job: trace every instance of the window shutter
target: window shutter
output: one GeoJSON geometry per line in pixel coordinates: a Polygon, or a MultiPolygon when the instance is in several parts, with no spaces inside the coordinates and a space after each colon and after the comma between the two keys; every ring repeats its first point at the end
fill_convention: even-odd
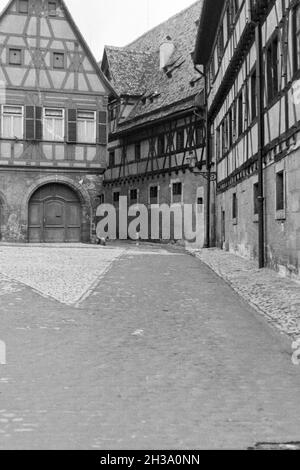
{"type": "Polygon", "coordinates": [[[75,109],[68,109],[68,142],[71,143],[76,143],[77,141],[77,110],[75,109]]]}
{"type": "Polygon", "coordinates": [[[100,111],[98,114],[98,143],[102,145],[106,145],[107,143],[107,112],[105,111],[100,111]]]}
{"type": "Polygon", "coordinates": [[[36,107],[35,110],[35,139],[41,141],[43,137],[42,118],[42,107],[36,107]]]}
{"type": "Polygon", "coordinates": [[[26,140],[34,140],[35,138],[35,107],[33,106],[26,106],[25,109],[25,136],[26,140]]]}

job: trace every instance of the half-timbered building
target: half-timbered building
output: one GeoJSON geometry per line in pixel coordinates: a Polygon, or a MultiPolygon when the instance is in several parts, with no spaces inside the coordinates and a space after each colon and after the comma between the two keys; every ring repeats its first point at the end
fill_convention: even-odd
{"type": "Polygon", "coordinates": [[[72,18],[64,2],[60,0],[11,0],[0,16],[0,169],[0,211],[1,237],[2,241],[57,242],[90,242],[93,236],[94,211],[99,202],[97,198],[101,189],[103,176],[106,167],[107,103],[109,94],[113,92],[72,18]]]}
{"type": "Polygon", "coordinates": [[[199,27],[194,62],[204,66],[207,77],[208,127],[209,161],[217,173],[216,214],[216,242],[219,247],[236,252],[248,257],[258,258],[260,267],[266,264],[289,275],[299,275],[300,245],[300,103],[299,96],[300,82],[300,4],[298,0],[205,0],[199,27]]]}
{"type": "MultiPolygon", "coordinates": [[[[153,205],[196,204],[199,215],[200,244],[204,243],[205,231],[206,180],[201,173],[202,168],[205,163],[205,138],[203,120],[201,113],[201,99],[195,102],[195,98],[203,89],[204,85],[200,75],[194,68],[192,57],[199,18],[202,7],[202,1],[197,1],[193,5],[156,27],[125,47],[106,47],[101,66],[104,73],[114,88],[118,96],[109,100],[109,121],[108,168],[105,174],[104,189],[102,200],[118,207],[120,196],[127,196],[129,207],[138,203],[149,207],[153,205]]],[[[171,233],[171,239],[176,238],[176,230],[171,233]]]]}

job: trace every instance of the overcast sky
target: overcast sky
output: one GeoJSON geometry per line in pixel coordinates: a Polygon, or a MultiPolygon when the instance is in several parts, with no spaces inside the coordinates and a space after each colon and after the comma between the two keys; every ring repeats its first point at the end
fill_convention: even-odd
{"type": "MultiPolygon", "coordinates": [[[[178,12],[194,3],[195,0],[65,0],[77,24],[91,48],[97,60],[102,59],[103,45],[123,46],[130,42],[145,32],[178,12]]],[[[0,0],[0,9],[4,8],[8,2],[5,0],[0,0]]]]}

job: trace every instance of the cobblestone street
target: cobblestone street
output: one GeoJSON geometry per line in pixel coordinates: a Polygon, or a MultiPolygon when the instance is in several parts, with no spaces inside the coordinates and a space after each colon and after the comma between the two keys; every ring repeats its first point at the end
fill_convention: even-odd
{"type": "Polygon", "coordinates": [[[166,449],[249,448],[260,442],[291,442],[300,440],[299,392],[300,388],[300,368],[292,364],[291,340],[268,324],[265,318],[243,300],[203,262],[177,249],[148,246],[123,245],[104,248],[80,245],[68,246],[23,246],[13,247],[0,245],[0,339],[7,344],[7,365],[0,367],[0,449],[166,449]]]}

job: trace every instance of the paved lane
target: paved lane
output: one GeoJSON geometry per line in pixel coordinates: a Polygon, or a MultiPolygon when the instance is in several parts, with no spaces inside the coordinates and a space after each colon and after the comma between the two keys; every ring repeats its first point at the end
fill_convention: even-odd
{"type": "MultiPolygon", "coordinates": [[[[259,441],[287,441],[300,440],[300,418],[299,413],[300,369],[292,365],[290,343],[274,331],[223,282],[208,268],[191,256],[150,247],[129,247],[127,251],[112,257],[113,263],[87,298],[76,307],[43,297],[23,284],[0,280],[0,292],[3,281],[7,291],[0,296],[1,314],[0,338],[7,343],[7,366],[0,366],[0,449],[8,448],[163,449],[245,448],[259,441]]],[[[88,268],[84,263],[85,255],[81,253],[83,276],[88,268]]]]}

